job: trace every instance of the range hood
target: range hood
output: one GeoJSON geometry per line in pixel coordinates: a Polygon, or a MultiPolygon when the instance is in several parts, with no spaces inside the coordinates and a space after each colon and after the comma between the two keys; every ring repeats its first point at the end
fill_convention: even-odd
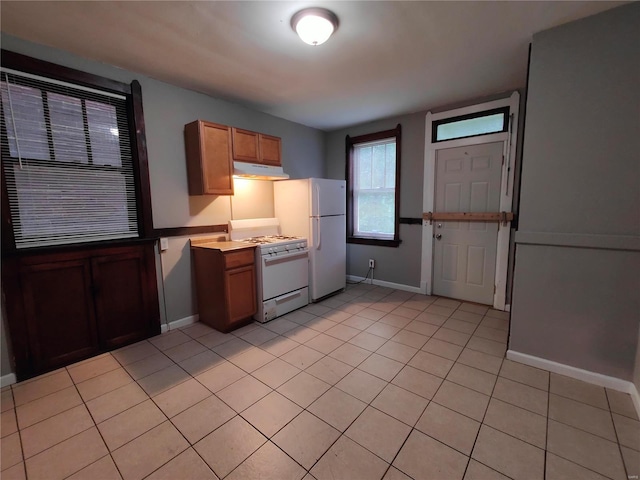
{"type": "Polygon", "coordinates": [[[289,175],[284,172],[282,166],[273,166],[241,162],[234,162],[234,177],[255,179],[258,180],[280,180],[289,179],[289,175]]]}

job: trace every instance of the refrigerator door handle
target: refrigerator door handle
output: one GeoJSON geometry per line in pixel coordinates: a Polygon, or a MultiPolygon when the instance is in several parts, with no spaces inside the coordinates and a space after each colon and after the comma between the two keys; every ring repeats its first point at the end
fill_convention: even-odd
{"type": "Polygon", "coordinates": [[[322,216],[322,212],[320,210],[320,188],[318,184],[314,185],[316,193],[316,203],[317,217],[322,216]]]}
{"type": "Polygon", "coordinates": [[[321,218],[320,217],[316,217],[317,226],[317,230],[318,238],[316,245],[316,250],[320,249],[321,245],[321,221],[320,223],[321,218]]]}

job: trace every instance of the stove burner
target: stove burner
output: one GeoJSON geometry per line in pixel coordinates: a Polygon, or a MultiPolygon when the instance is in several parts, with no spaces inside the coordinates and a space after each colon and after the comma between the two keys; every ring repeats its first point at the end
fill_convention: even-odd
{"type": "Polygon", "coordinates": [[[273,235],[269,236],[261,236],[246,238],[241,241],[256,244],[269,244],[292,240],[298,240],[298,237],[281,235],[273,235]]]}

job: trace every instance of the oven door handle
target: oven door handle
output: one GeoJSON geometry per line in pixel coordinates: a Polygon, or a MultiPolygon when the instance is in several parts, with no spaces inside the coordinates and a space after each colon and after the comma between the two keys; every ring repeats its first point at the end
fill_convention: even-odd
{"type": "Polygon", "coordinates": [[[275,299],[276,303],[280,303],[291,298],[296,297],[301,295],[301,291],[299,290],[282,296],[275,299]]]}
{"type": "Polygon", "coordinates": [[[289,253],[287,254],[270,257],[263,257],[264,261],[265,266],[266,265],[273,262],[283,260],[287,260],[300,256],[308,256],[308,250],[304,250],[304,251],[289,253]]]}

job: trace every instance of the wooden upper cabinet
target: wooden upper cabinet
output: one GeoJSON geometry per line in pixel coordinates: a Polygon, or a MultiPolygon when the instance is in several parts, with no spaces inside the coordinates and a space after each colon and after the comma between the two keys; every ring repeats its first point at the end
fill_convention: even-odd
{"type": "Polygon", "coordinates": [[[236,128],[232,128],[232,133],[233,155],[234,160],[255,163],[260,163],[259,133],[248,131],[236,128]]]}
{"type": "Polygon", "coordinates": [[[189,195],[234,195],[231,127],[199,120],[185,125],[184,131],[189,191],[189,195]]]}
{"type": "Polygon", "coordinates": [[[272,165],[281,166],[281,139],[277,137],[261,134],[259,139],[262,163],[272,165]]]}
{"type": "Polygon", "coordinates": [[[236,161],[281,166],[281,139],[277,137],[236,128],[232,128],[233,158],[236,161]]]}

